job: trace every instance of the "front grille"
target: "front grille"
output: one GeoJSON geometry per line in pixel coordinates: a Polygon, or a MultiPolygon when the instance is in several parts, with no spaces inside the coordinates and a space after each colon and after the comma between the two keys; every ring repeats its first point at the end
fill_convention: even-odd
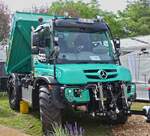
{"type": "Polygon", "coordinates": [[[107,75],[107,78],[104,79],[109,79],[116,78],[117,76],[117,70],[115,69],[103,69],[101,70],[97,69],[93,69],[91,70],[84,70],[84,72],[87,78],[90,79],[102,79],[104,78],[101,78],[99,71],[105,71],[107,75]]]}

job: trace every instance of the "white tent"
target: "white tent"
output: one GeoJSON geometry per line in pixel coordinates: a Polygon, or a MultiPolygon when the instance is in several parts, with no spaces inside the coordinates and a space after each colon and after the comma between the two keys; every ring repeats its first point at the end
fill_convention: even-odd
{"type": "Polygon", "coordinates": [[[123,39],[121,39],[121,48],[122,52],[126,52],[128,54],[123,55],[120,57],[122,65],[127,68],[130,69],[132,75],[133,81],[134,82],[136,83],[137,89],[137,99],[148,100],[148,91],[145,89],[148,87],[150,87],[150,84],[148,84],[148,80],[150,79],[150,35],[148,36],[143,36],[131,38],[123,39]],[[140,51],[142,48],[146,48],[146,49],[145,53],[140,51]]]}
{"type": "Polygon", "coordinates": [[[145,48],[150,49],[150,35],[146,35],[148,36],[142,36],[132,37],[124,39],[121,39],[121,50],[124,51],[130,51],[128,52],[132,51],[136,51],[139,50],[144,47],[145,48]]]}

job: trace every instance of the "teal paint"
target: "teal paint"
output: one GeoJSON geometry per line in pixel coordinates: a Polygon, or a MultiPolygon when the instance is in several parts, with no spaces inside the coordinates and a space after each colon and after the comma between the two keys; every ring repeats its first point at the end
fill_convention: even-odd
{"type": "Polygon", "coordinates": [[[81,104],[82,103],[86,103],[90,101],[90,99],[89,90],[81,90],[80,95],[81,96],[77,97],[76,98],[74,90],[79,89],[77,88],[66,88],[65,91],[65,98],[71,103],[75,104],[80,103],[81,104]]]}
{"type": "MultiPolygon", "coordinates": [[[[90,82],[92,83],[97,82],[105,82],[120,81],[131,82],[132,78],[131,79],[131,74],[129,70],[121,66],[113,64],[57,64],[56,67],[56,73],[57,81],[61,84],[87,84],[90,82]],[[116,70],[116,72],[107,72],[108,76],[115,75],[117,75],[113,77],[115,78],[101,79],[91,79],[86,76],[90,75],[99,77],[101,75],[97,72],[93,73],[85,73],[84,70],[116,70]]],[[[35,77],[41,76],[53,76],[53,65],[41,63],[39,61],[34,64],[35,77]]]]}

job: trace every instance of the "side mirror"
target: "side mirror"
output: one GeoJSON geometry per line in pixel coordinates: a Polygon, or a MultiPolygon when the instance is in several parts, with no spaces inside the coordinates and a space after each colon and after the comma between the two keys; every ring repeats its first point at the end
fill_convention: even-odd
{"type": "Polygon", "coordinates": [[[32,54],[36,54],[34,55],[39,54],[39,48],[35,47],[33,47],[32,50],[32,54]]]}
{"type": "Polygon", "coordinates": [[[120,40],[121,39],[117,38],[113,40],[114,42],[114,46],[115,44],[116,49],[120,49],[120,40]]]}

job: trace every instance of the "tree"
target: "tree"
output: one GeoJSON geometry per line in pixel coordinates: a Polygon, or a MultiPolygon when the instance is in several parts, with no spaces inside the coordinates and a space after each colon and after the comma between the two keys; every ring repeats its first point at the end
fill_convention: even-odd
{"type": "Polygon", "coordinates": [[[96,5],[94,1],[96,0],[94,0],[90,3],[86,3],[82,1],[64,0],[59,1],[53,2],[49,9],[49,14],[52,15],[59,15],[63,16],[65,12],[68,12],[70,16],[76,17],[89,18],[93,18],[97,16],[101,10],[94,5],[96,5]]]}
{"type": "Polygon", "coordinates": [[[8,8],[4,3],[5,2],[0,1],[0,41],[4,40],[8,38],[9,28],[9,24],[10,16],[8,8]]]}
{"type": "Polygon", "coordinates": [[[122,12],[119,12],[119,14],[122,26],[126,28],[126,29],[130,31],[129,36],[146,35],[150,34],[150,5],[148,4],[146,4],[146,0],[138,0],[133,3],[129,4],[126,9],[122,12]]]}
{"type": "Polygon", "coordinates": [[[107,11],[103,12],[101,16],[105,17],[104,18],[104,19],[109,26],[112,32],[114,38],[115,37],[119,37],[120,38],[125,37],[125,35],[122,24],[118,16],[110,12],[105,12],[107,11]]]}
{"type": "Polygon", "coordinates": [[[97,15],[99,15],[103,17],[104,19],[109,25],[111,29],[114,36],[114,37],[118,37],[122,36],[123,38],[123,29],[121,28],[121,24],[118,20],[117,16],[115,14],[101,10],[97,0],[92,0],[88,3],[86,3],[82,1],[64,0],[59,1],[53,2],[49,9],[48,15],[58,15],[63,16],[65,12],[68,12],[70,16],[74,17],[89,18],[96,18],[97,15]]]}

